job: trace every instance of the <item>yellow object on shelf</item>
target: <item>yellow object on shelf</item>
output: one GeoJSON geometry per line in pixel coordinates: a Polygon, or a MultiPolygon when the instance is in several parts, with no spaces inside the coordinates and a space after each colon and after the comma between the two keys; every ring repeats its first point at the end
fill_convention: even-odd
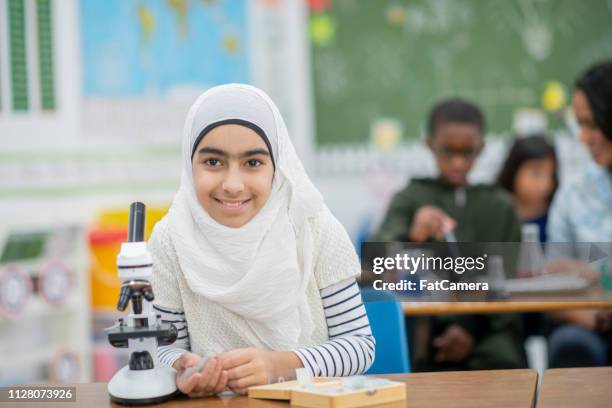
{"type": "MultiPolygon", "coordinates": [[[[101,213],[94,228],[89,233],[90,254],[91,260],[90,279],[92,310],[114,310],[118,298],[121,282],[118,276],[116,266],[116,258],[122,242],[126,241],[129,216],[129,210],[108,210],[101,213]]],[[[149,238],[154,226],[167,212],[168,208],[148,207],[146,215],[145,240],[149,238]]]]}

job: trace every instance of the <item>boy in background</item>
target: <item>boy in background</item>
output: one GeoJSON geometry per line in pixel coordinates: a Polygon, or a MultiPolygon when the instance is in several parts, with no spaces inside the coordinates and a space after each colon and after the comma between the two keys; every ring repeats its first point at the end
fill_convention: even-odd
{"type": "MultiPolygon", "coordinates": [[[[494,186],[468,184],[467,177],[484,145],[485,122],[480,109],[469,102],[459,99],[450,99],[441,102],[433,108],[429,116],[426,142],[434,155],[439,174],[438,178],[414,179],[401,191],[394,196],[377,234],[373,237],[373,241],[410,241],[414,242],[441,241],[450,230],[459,242],[520,242],[520,225],[511,199],[505,192],[494,186]]],[[[431,349],[421,370],[518,368],[524,366],[521,320],[515,315],[444,315],[433,318],[431,349]]]]}

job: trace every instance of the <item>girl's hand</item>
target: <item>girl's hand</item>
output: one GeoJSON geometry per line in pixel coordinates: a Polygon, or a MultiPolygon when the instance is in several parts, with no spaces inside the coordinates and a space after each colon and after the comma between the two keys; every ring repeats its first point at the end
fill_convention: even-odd
{"type": "Polygon", "coordinates": [[[607,332],[612,331],[612,310],[606,309],[602,310],[595,311],[595,330],[602,332],[607,332]]]}
{"type": "Polygon", "coordinates": [[[424,242],[431,238],[438,240],[442,240],[445,234],[455,228],[457,222],[439,208],[431,206],[423,206],[417,210],[410,228],[409,235],[411,241],[420,242],[424,242]]]}
{"type": "Polygon", "coordinates": [[[547,263],[545,267],[547,273],[569,273],[594,281],[599,280],[600,273],[591,267],[587,262],[578,259],[562,258],[547,263]]]}
{"type": "Polygon", "coordinates": [[[181,355],[175,362],[173,366],[177,372],[176,379],[176,383],[179,390],[191,397],[199,397],[213,395],[222,392],[227,385],[228,379],[228,373],[222,369],[221,363],[217,357],[211,357],[200,370],[193,373],[186,378],[183,374],[190,368],[197,367],[202,358],[197,354],[186,352],[181,355]]]}
{"type": "Polygon", "coordinates": [[[217,356],[222,363],[222,369],[228,373],[228,385],[231,390],[240,394],[246,394],[248,386],[262,385],[277,382],[281,376],[286,380],[295,379],[295,369],[303,366],[298,356],[292,352],[274,352],[256,349],[257,348],[242,348],[223,353],[217,356]]]}
{"type": "Polygon", "coordinates": [[[435,360],[440,363],[445,362],[459,363],[465,360],[471,353],[474,347],[474,337],[457,324],[452,324],[446,329],[442,335],[434,339],[433,344],[438,350],[435,356],[435,360]]]}

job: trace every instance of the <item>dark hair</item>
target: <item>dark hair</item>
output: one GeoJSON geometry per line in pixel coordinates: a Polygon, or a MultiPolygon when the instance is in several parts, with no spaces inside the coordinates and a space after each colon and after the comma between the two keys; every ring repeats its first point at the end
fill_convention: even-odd
{"type": "Polygon", "coordinates": [[[194,142],[191,154],[191,160],[196,152],[197,147],[206,134],[207,134],[215,128],[223,125],[232,124],[236,124],[250,129],[257,133],[264,142],[270,154],[271,162],[275,171],[275,162],[271,145],[267,136],[263,130],[257,125],[251,122],[245,120],[239,119],[227,119],[215,122],[208,125],[202,130],[200,132],[194,142]]]}
{"type": "Polygon", "coordinates": [[[606,138],[612,140],[612,60],[607,60],[590,67],[575,83],[575,88],[581,90],[585,95],[588,101],[589,106],[593,114],[595,124],[603,133],[606,138]]]}
{"type": "Polygon", "coordinates": [[[548,200],[550,203],[558,186],[558,162],[556,152],[554,147],[547,136],[540,134],[521,138],[516,138],[511,148],[498,176],[497,182],[499,186],[513,194],[515,179],[519,169],[526,161],[536,159],[552,158],[554,162],[555,168],[553,179],[553,189],[548,200]]]}
{"type": "Polygon", "coordinates": [[[438,126],[449,123],[458,123],[476,125],[479,129],[482,135],[485,131],[485,122],[484,117],[479,107],[468,101],[458,98],[453,98],[440,101],[434,106],[430,112],[427,125],[427,137],[432,137],[438,126]]]}

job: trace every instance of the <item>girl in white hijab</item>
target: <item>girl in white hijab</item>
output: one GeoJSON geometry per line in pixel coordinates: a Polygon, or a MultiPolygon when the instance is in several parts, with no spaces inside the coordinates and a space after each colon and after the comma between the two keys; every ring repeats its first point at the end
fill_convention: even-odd
{"type": "Polygon", "coordinates": [[[179,330],[178,342],[159,349],[159,360],[176,368],[178,389],[191,396],[210,395],[228,388],[243,394],[247,387],[295,377],[295,368],[306,367],[313,375],[338,376],[365,372],[373,361],[375,345],[355,278],[361,272],[358,259],[346,231],[326,207],[320,194],[308,178],[290,140],[285,124],[276,106],[263,91],[249,85],[231,84],[211,88],[200,96],[188,111],[183,134],[181,185],[165,218],[157,224],[149,242],[154,264],[155,307],[165,321],[172,322],[179,330]],[[188,376],[182,375],[186,369],[198,366],[198,371],[188,376]],[[201,356],[208,361],[200,368],[201,356]]]}

